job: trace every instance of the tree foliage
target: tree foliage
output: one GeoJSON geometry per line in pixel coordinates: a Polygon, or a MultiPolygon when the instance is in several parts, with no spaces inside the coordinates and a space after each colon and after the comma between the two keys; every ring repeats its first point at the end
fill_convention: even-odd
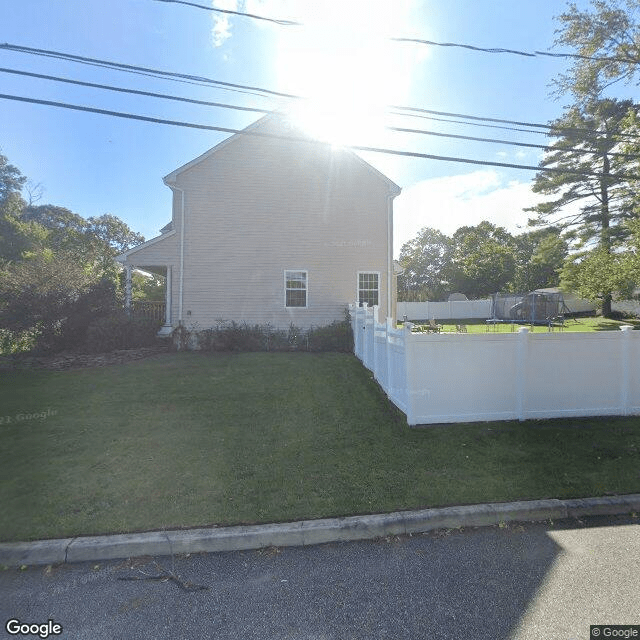
{"type": "Polygon", "coordinates": [[[113,258],[121,252],[144,241],[142,236],[132,231],[124,222],[109,214],[87,219],[63,207],[48,204],[36,206],[27,204],[21,196],[21,190],[27,179],[0,154],[0,327],[16,336],[27,334],[35,336],[39,350],[53,350],[82,345],[91,323],[114,312],[122,306],[118,290],[120,268],[113,258]]]}
{"type": "Polygon", "coordinates": [[[413,295],[413,299],[436,300],[444,296],[450,289],[449,279],[453,247],[453,240],[434,228],[424,227],[416,237],[402,246],[399,261],[404,270],[398,279],[398,290],[401,296],[407,297],[409,290],[413,295]]]}
{"type": "Polygon", "coordinates": [[[606,88],[619,81],[631,82],[637,80],[640,61],[640,22],[638,18],[640,7],[640,0],[592,0],[590,9],[579,10],[574,2],[569,3],[567,10],[556,18],[560,24],[557,34],[556,44],[564,48],[571,47],[579,57],[575,59],[570,70],[556,79],[555,83],[559,94],[571,93],[578,104],[583,104],[600,98],[606,88]]]}
{"type": "Polygon", "coordinates": [[[26,181],[26,177],[22,175],[19,169],[10,163],[6,157],[0,153],[0,202],[2,202],[12,195],[19,195],[26,181]]]}
{"type": "Polygon", "coordinates": [[[560,273],[567,255],[568,249],[567,243],[560,235],[557,229],[553,228],[535,230],[515,236],[514,241],[516,248],[516,270],[510,289],[515,292],[527,292],[542,288],[554,287],[558,285],[560,273]]]}
{"type": "Polygon", "coordinates": [[[558,234],[557,229],[544,229],[513,236],[505,229],[484,221],[477,225],[461,227],[450,238],[433,228],[424,228],[417,237],[403,245],[399,261],[405,272],[399,277],[398,294],[400,300],[440,300],[455,292],[461,292],[472,298],[484,297],[499,291],[530,291],[538,288],[558,286],[559,272],[567,253],[567,244],[558,234]]]}
{"type": "MultiPolygon", "coordinates": [[[[583,252],[572,257],[567,266],[572,275],[565,274],[565,281],[576,281],[585,270],[572,267],[571,262],[578,264],[586,259],[586,252],[597,249],[600,257],[613,254],[624,243],[630,232],[624,222],[634,216],[635,203],[634,180],[629,177],[637,164],[634,157],[620,152],[620,130],[635,108],[631,101],[603,99],[568,108],[562,117],[552,123],[555,140],[539,165],[555,172],[543,171],[537,173],[532,191],[553,197],[528,210],[536,213],[529,223],[533,225],[553,225],[572,242],[572,247],[583,252]],[[577,147],[582,153],[574,152],[577,147]]],[[[613,289],[608,287],[604,273],[599,286],[603,314],[610,315],[613,289]]]]}
{"type": "Polygon", "coordinates": [[[515,249],[512,236],[505,229],[484,221],[474,227],[465,226],[458,229],[453,235],[454,248],[451,272],[451,283],[454,289],[474,298],[480,298],[505,289],[514,280],[516,264],[515,249]]]}
{"type": "Polygon", "coordinates": [[[166,281],[165,277],[155,274],[145,274],[134,271],[132,273],[132,299],[135,301],[158,302],[164,302],[166,294],[166,281]]]}

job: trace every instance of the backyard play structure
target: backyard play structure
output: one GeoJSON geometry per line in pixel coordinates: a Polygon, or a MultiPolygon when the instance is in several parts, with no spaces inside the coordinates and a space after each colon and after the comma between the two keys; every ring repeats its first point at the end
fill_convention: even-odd
{"type": "Polygon", "coordinates": [[[492,296],[491,305],[491,316],[486,322],[495,323],[505,322],[536,325],[550,325],[556,323],[562,323],[566,315],[572,312],[565,303],[563,294],[559,292],[541,292],[535,291],[524,294],[505,294],[497,293],[492,296]]]}

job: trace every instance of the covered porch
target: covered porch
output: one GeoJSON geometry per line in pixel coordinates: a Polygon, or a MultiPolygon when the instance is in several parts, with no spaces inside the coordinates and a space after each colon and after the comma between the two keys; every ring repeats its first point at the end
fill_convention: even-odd
{"type": "Polygon", "coordinates": [[[173,310],[173,294],[177,284],[174,281],[179,270],[181,252],[178,245],[175,231],[170,223],[163,228],[160,235],[128,250],[115,259],[123,266],[125,274],[125,309],[130,313],[134,312],[135,303],[132,299],[132,271],[136,270],[157,275],[165,278],[165,294],[163,318],[159,318],[163,323],[158,336],[169,336],[178,322],[180,315],[180,310],[173,310]]]}
{"type": "Polygon", "coordinates": [[[172,265],[152,265],[130,264],[122,259],[125,276],[125,309],[131,316],[148,317],[160,320],[164,322],[157,335],[165,338],[173,332],[172,304],[172,279],[173,269],[172,265]],[[132,274],[134,270],[155,274],[165,278],[165,302],[156,302],[136,301],[132,300],[132,274]]]}

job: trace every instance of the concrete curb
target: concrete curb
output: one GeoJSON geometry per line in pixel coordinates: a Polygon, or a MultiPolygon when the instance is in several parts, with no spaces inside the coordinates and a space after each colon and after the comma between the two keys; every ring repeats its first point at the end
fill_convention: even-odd
{"type": "Polygon", "coordinates": [[[489,526],[506,522],[523,521],[557,520],[575,517],[640,513],[640,493],[620,496],[562,500],[554,499],[448,507],[374,515],[368,515],[264,525],[211,528],[84,537],[0,544],[0,564],[11,566],[67,563],[117,559],[146,555],[163,556],[180,553],[211,552],[222,552],[285,546],[299,546],[341,541],[352,541],[450,528],[489,526]]]}

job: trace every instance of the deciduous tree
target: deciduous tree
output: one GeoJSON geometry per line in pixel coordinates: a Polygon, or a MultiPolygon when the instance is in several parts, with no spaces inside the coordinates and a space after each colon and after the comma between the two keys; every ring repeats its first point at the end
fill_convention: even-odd
{"type": "Polygon", "coordinates": [[[439,300],[451,290],[447,279],[450,271],[453,244],[451,239],[436,229],[425,227],[419,233],[417,237],[403,245],[400,254],[399,261],[405,272],[398,279],[398,291],[399,299],[404,300],[408,299],[439,300]]]}
{"type": "Polygon", "coordinates": [[[455,291],[459,291],[472,298],[481,298],[508,288],[515,276],[516,262],[515,246],[512,235],[505,229],[484,221],[475,226],[465,226],[458,229],[453,236],[454,247],[451,270],[451,285],[455,291]]]}

